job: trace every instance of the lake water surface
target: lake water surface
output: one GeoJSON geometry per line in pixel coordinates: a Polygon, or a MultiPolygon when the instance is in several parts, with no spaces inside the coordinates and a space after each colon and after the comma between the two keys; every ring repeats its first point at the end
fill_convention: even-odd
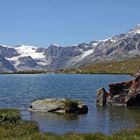
{"type": "Polygon", "coordinates": [[[140,109],[138,108],[109,107],[96,106],[96,90],[102,86],[108,89],[108,84],[115,82],[119,82],[132,79],[132,77],[127,75],[90,75],[86,74],[81,75],[67,74],[68,75],[62,74],[47,74],[25,75],[19,74],[21,75],[0,75],[0,108],[18,108],[21,110],[23,119],[36,121],[39,126],[41,131],[46,132],[54,132],[59,134],[63,134],[69,132],[77,132],[84,133],[95,132],[99,131],[104,133],[109,134],[122,128],[126,128],[138,126],[140,125],[140,109]],[[65,98],[78,99],[84,101],[88,105],[89,109],[88,114],[82,115],[71,115],[73,114],[66,115],[62,115],[46,113],[31,113],[27,111],[30,104],[33,100],[38,99],[42,99],[45,98],[65,98]]]}

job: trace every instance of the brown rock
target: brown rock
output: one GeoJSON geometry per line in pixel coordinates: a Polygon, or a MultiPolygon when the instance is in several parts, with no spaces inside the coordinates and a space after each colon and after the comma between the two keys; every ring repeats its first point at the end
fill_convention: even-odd
{"type": "Polygon", "coordinates": [[[116,105],[134,106],[140,106],[140,76],[137,76],[134,80],[118,83],[114,83],[109,85],[109,93],[106,92],[104,88],[102,88],[97,91],[97,102],[98,102],[103,105],[109,104],[116,105]]]}
{"type": "Polygon", "coordinates": [[[125,100],[127,106],[131,106],[135,105],[136,106],[140,106],[140,76],[136,77],[136,79],[132,81],[132,85],[130,86],[128,94],[125,100]]]}

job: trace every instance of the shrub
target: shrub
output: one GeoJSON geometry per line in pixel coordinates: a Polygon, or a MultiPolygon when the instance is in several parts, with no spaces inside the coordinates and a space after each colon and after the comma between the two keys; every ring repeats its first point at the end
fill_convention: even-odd
{"type": "Polygon", "coordinates": [[[64,107],[66,111],[69,111],[73,109],[76,109],[78,105],[78,101],[76,100],[66,99],[64,102],[64,107]]]}
{"type": "Polygon", "coordinates": [[[20,111],[15,109],[1,109],[0,112],[0,122],[6,121],[11,122],[15,122],[19,120],[20,120],[20,111]]]}

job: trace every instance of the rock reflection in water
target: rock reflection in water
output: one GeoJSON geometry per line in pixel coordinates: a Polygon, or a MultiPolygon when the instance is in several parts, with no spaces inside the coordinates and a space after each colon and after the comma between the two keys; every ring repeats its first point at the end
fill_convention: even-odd
{"type": "MultiPolygon", "coordinates": [[[[136,127],[140,126],[140,112],[139,107],[131,107],[129,108],[117,106],[101,106],[97,105],[96,108],[97,106],[97,113],[98,121],[100,122],[99,125],[103,125],[102,126],[103,129],[106,129],[106,133],[111,133],[118,130],[126,128],[136,127]]],[[[100,127],[102,127],[100,126],[98,126],[100,127]]]]}
{"type": "Polygon", "coordinates": [[[110,134],[113,130],[117,130],[122,127],[134,126],[140,124],[139,119],[140,121],[140,112],[138,109],[134,110],[125,110],[124,108],[120,108],[116,109],[111,107],[112,108],[102,108],[96,107],[96,91],[99,87],[104,86],[107,90],[108,84],[115,82],[127,81],[132,79],[132,77],[127,75],[92,75],[88,74],[84,75],[80,74],[79,75],[71,74],[50,74],[44,75],[46,74],[26,75],[2,75],[0,78],[0,108],[20,108],[22,113],[22,118],[25,120],[31,120],[36,121],[39,125],[40,130],[44,132],[54,132],[60,134],[62,134],[73,131],[79,133],[88,133],[101,132],[106,134],[110,134]],[[49,114],[31,113],[27,111],[32,101],[36,99],[43,99],[46,98],[60,98],[77,99],[82,101],[88,105],[89,109],[88,114],[82,115],[67,115],[63,116],[56,114],[49,114]]]}
{"type": "Polygon", "coordinates": [[[46,131],[49,132],[54,132],[60,134],[61,134],[63,128],[65,132],[71,132],[75,130],[75,127],[76,129],[79,123],[77,122],[85,116],[85,115],[81,114],[83,115],[73,114],[62,114],[48,113],[44,113],[32,112],[30,116],[31,117],[30,119],[37,122],[41,129],[41,131],[46,132],[46,131]],[[61,132],[60,130],[61,127],[61,132]],[[47,127],[48,126],[50,127],[47,127]]]}

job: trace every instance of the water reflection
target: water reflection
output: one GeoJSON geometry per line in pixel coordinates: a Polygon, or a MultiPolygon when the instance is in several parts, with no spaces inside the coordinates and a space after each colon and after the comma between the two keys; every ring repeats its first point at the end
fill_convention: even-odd
{"type": "Polygon", "coordinates": [[[109,106],[105,107],[99,106],[97,104],[96,108],[97,106],[97,116],[100,122],[99,125],[103,124],[102,125],[103,129],[106,129],[106,133],[110,134],[111,133],[118,130],[125,128],[129,128],[137,126],[140,126],[140,108],[130,108],[113,106],[109,106]]]}
{"type": "Polygon", "coordinates": [[[61,134],[73,131],[75,132],[86,133],[95,132],[99,131],[108,134],[120,128],[138,125],[140,124],[140,113],[139,109],[134,109],[118,108],[110,107],[104,108],[96,106],[96,90],[102,86],[107,89],[109,84],[115,82],[119,82],[129,80],[133,77],[126,75],[80,75],[66,74],[68,75],[50,74],[44,75],[4,75],[0,76],[0,108],[20,108],[22,111],[22,119],[37,121],[40,127],[40,131],[49,131],[61,134]],[[89,108],[88,114],[84,115],[71,115],[73,114],[67,115],[49,114],[35,113],[31,113],[27,111],[31,103],[35,99],[39,99],[42,98],[68,98],[81,100],[87,104],[89,108]]]}
{"type": "Polygon", "coordinates": [[[42,113],[32,112],[34,113],[30,113],[30,119],[37,122],[40,127],[40,130],[44,132],[48,131],[51,132],[56,132],[54,133],[62,134],[65,130],[65,132],[70,132],[75,131],[76,128],[79,127],[79,120],[80,120],[87,115],[81,114],[83,115],[73,114],[62,114],[46,113],[42,113]],[[50,127],[47,127],[48,126],[50,127]],[[63,129],[63,132],[62,131],[63,129]]]}
{"type": "Polygon", "coordinates": [[[58,120],[68,120],[66,121],[75,120],[79,120],[80,116],[76,114],[62,114],[48,113],[44,113],[32,112],[31,115],[31,119],[35,120],[36,119],[42,119],[40,120],[44,119],[56,121],[55,120],[57,121],[58,120]]]}

